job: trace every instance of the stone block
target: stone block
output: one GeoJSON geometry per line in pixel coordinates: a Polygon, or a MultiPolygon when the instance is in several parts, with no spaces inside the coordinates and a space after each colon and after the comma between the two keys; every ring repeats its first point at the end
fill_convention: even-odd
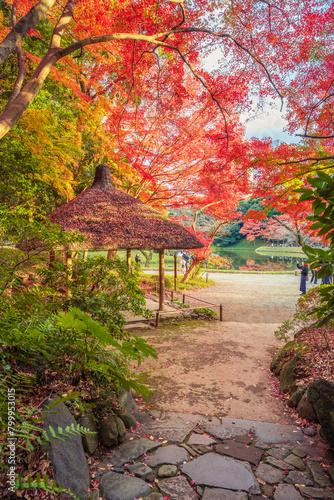
{"type": "Polygon", "coordinates": [[[103,475],[100,482],[100,489],[104,500],[131,500],[142,497],[147,496],[151,490],[148,484],[144,481],[138,478],[127,475],[119,474],[111,471],[103,475]]]}
{"type": "Polygon", "coordinates": [[[260,489],[252,470],[249,464],[213,453],[208,453],[180,467],[181,471],[198,484],[204,486],[229,489],[234,490],[242,490],[249,493],[254,494],[260,493],[260,489]]]}
{"type": "MultiPolygon", "coordinates": [[[[65,488],[70,490],[81,500],[85,500],[87,491],[90,483],[90,473],[86,457],[84,452],[81,435],[79,434],[69,434],[61,439],[52,439],[47,446],[48,452],[55,469],[55,479],[57,484],[65,488]]],[[[58,427],[65,429],[67,426],[76,425],[76,421],[63,402],[49,409],[45,409],[44,422],[44,428],[50,436],[49,426],[51,426],[57,434],[58,427]]]]}
{"type": "Polygon", "coordinates": [[[124,424],[120,418],[115,415],[109,415],[106,419],[101,422],[99,433],[100,441],[103,446],[110,447],[116,446],[122,442],[126,433],[126,430],[124,424]]]}
{"type": "Polygon", "coordinates": [[[87,454],[92,455],[97,448],[99,443],[98,440],[98,432],[93,418],[91,414],[87,414],[78,418],[77,422],[82,426],[87,429],[92,433],[86,434],[82,436],[82,441],[84,449],[87,454]]]}
{"type": "Polygon", "coordinates": [[[332,447],[334,447],[334,383],[328,381],[323,379],[319,379],[311,384],[308,389],[307,394],[308,399],[312,404],[321,427],[322,434],[332,447]]]}
{"type": "Polygon", "coordinates": [[[317,417],[314,409],[313,406],[309,400],[306,393],[305,392],[301,399],[296,408],[296,410],[299,416],[309,421],[310,422],[315,422],[317,421],[317,417]]]}

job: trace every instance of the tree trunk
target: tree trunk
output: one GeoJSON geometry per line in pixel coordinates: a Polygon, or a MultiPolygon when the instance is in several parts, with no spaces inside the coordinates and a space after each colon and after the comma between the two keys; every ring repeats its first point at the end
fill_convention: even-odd
{"type": "Polygon", "coordinates": [[[44,18],[55,2],[55,0],[40,0],[36,5],[32,7],[28,13],[20,19],[0,44],[0,64],[3,64],[8,57],[16,48],[17,44],[19,44],[29,31],[34,28],[39,21],[44,18]]]}
{"type": "Polygon", "coordinates": [[[5,109],[0,118],[0,139],[5,136],[10,129],[16,124],[23,114],[33,101],[43,86],[45,80],[53,67],[59,58],[58,55],[58,49],[54,50],[50,50],[35,70],[31,78],[23,88],[20,93],[10,105],[5,109]]]}
{"type": "Polygon", "coordinates": [[[189,279],[193,276],[197,269],[200,263],[203,259],[196,257],[193,261],[191,265],[185,274],[182,280],[180,281],[183,283],[187,283],[189,279]]]}
{"type": "Polygon", "coordinates": [[[141,252],[144,256],[146,260],[145,261],[145,267],[150,267],[153,255],[153,249],[148,251],[142,250],[141,251],[141,252]]]}
{"type": "Polygon", "coordinates": [[[107,260],[114,260],[115,256],[116,256],[117,250],[108,250],[107,256],[107,260]]]}

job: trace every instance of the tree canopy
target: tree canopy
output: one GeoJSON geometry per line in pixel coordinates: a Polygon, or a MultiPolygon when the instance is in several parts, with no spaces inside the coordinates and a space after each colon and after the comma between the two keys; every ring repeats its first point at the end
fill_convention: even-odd
{"type": "Polygon", "coordinates": [[[1,94],[0,133],[8,176],[8,161],[30,158],[23,169],[25,183],[30,175],[58,197],[56,204],[72,197],[89,183],[93,166],[102,161],[110,163],[116,183],[129,193],[155,205],[192,206],[223,221],[235,216],[239,201],[247,196],[264,198],[266,204],[296,220],[305,217],[310,205],[306,200],[301,208],[294,190],[304,184],[307,176],[320,170],[328,171],[332,168],[334,135],[332,115],[333,85],[333,1],[323,2],[311,0],[220,0],[214,3],[201,0],[187,3],[180,0],[107,2],[103,0],[2,0],[3,20],[0,30],[1,94]],[[301,136],[298,144],[282,144],[276,149],[270,140],[246,140],[239,115],[278,100],[288,120],[288,132],[301,136]]]}

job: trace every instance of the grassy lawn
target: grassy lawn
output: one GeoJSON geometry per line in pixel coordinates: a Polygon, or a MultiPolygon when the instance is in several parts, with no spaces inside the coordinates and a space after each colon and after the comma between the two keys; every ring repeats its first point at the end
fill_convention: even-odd
{"type": "MultiPolygon", "coordinates": [[[[165,265],[166,269],[173,269],[174,265],[174,255],[167,255],[165,252],[165,265]]],[[[158,269],[159,263],[159,254],[154,252],[151,263],[151,267],[146,269],[158,269]]],[[[144,269],[145,259],[143,254],[138,250],[131,250],[131,259],[134,261],[136,255],[138,252],[140,257],[142,266],[144,269]]],[[[106,258],[107,254],[107,251],[89,251],[89,256],[94,256],[100,255],[106,258]]],[[[126,250],[118,250],[117,255],[122,259],[126,259],[126,250]]],[[[178,257],[178,262],[180,260],[178,257]]]]}
{"type": "MultiPolygon", "coordinates": [[[[177,276],[177,289],[178,291],[199,289],[209,287],[215,284],[215,281],[211,279],[206,280],[206,278],[197,276],[191,279],[185,284],[181,283],[183,276],[177,276]]],[[[159,288],[159,276],[156,274],[141,274],[139,280],[140,285],[147,290],[151,290],[157,292],[159,288]]],[[[165,275],[165,285],[168,290],[174,289],[174,278],[170,275],[165,275]]]]}
{"type": "Polygon", "coordinates": [[[213,251],[217,250],[217,252],[221,254],[221,252],[225,250],[225,251],[230,252],[228,251],[243,250],[249,250],[254,251],[257,247],[264,246],[270,246],[268,242],[268,244],[264,242],[264,241],[260,239],[256,239],[253,241],[248,241],[247,239],[243,239],[234,245],[228,246],[214,246],[212,247],[213,251]]]}
{"type": "Polygon", "coordinates": [[[256,249],[256,253],[260,254],[261,255],[270,255],[274,256],[276,255],[280,256],[281,255],[293,257],[306,257],[306,256],[303,252],[301,247],[281,247],[261,246],[256,249]]]}

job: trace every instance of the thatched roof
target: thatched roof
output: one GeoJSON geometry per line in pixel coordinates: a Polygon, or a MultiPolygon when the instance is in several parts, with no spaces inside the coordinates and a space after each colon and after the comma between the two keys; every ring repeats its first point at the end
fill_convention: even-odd
{"type": "Polygon", "coordinates": [[[204,246],[200,241],[185,228],[173,222],[149,206],[125,193],[118,190],[112,184],[108,165],[101,164],[97,168],[93,185],[68,203],[60,207],[49,216],[50,221],[57,223],[66,231],[78,231],[84,235],[88,241],[73,245],[74,249],[100,249],[104,250],[113,249],[189,249],[200,248],[204,246]]]}

